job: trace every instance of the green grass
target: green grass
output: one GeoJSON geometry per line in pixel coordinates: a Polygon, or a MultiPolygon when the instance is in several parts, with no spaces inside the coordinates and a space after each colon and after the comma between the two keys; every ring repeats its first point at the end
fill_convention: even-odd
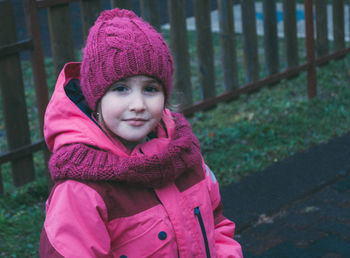
{"type": "Polygon", "coordinates": [[[5,191],[4,195],[0,196],[0,257],[38,257],[38,252],[40,235],[45,215],[44,212],[44,208],[45,202],[48,196],[48,189],[46,181],[45,170],[42,162],[44,158],[42,153],[34,153],[34,164],[36,168],[36,173],[37,179],[23,187],[15,188],[12,181],[11,172],[9,164],[3,165],[2,170],[5,191]]]}
{"type": "MultiPolygon", "coordinates": [[[[220,104],[216,108],[206,112],[197,113],[189,119],[193,127],[194,132],[199,138],[205,160],[215,173],[221,184],[228,184],[234,182],[247,175],[261,170],[296,153],[303,151],[314,145],[326,142],[335,137],[343,135],[349,131],[350,119],[350,90],[349,86],[350,56],[334,61],[318,69],[318,97],[312,100],[307,99],[307,86],[306,73],[302,73],[291,80],[283,80],[272,87],[266,87],[259,91],[249,95],[245,95],[234,101],[220,104]]],[[[37,257],[37,253],[41,229],[44,218],[44,202],[48,196],[42,154],[37,152],[34,156],[34,163],[36,167],[37,181],[17,189],[13,186],[10,165],[5,164],[1,166],[5,192],[0,198],[0,257],[37,257]]],[[[38,140],[40,136],[32,77],[31,67],[27,61],[22,63],[25,82],[26,96],[32,141],[38,140]]],[[[195,53],[195,34],[191,31],[189,35],[193,89],[195,102],[200,99],[200,92],[197,75],[197,59],[195,53]]],[[[218,34],[213,35],[217,94],[223,92],[220,65],[220,52],[218,34]]],[[[242,41],[237,37],[237,53],[240,86],[244,84],[242,41]]],[[[55,78],[51,60],[47,58],[46,63],[49,91],[51,95],[55,82],[55,78]]],[[[0,152],[6,151],[7,147],[5,137],[3,115],[0,111],[0,152]]],[[[261,77],[265,76],[263,62],[262,39],[259,38],[260,53],[259,58],[261,62],[260,69],[261,77]]],[[[300,63],[305,59],[303,46],[305,42],[299,41],[300,63]]],[[[281,55],[280,65],[283,70],[283,55],[281,55]]],[[[282,54],[283,42],[280,45],[282,54]]]]}
{"type": "Polygon", "coordinates": [[[38,257],[38,251],[41,228],[44,220],[44,202],[47,196],[47,187],[43,176],[36,181],[5,195],[0,198],[0,257],[38,257]]]}

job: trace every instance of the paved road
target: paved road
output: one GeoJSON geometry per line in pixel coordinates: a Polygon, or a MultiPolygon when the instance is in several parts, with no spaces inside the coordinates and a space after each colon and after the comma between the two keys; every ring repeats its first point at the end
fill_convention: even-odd
{"type": "Polygon", "coordinates": [[[241,234],[240,241],[244,243],[245,251],[245,257],[309,257],[350,257],[350,174],[343,178],[334,182],[302,200],[293,204],[290,208],[282,210],[273,217],[261,217],[257,225],[250,228],[241,234]]]}
{"type": "Polygon", "coordinates": [[[350,257],[350,133],[327,143],[316,146],[305,152],[297,154],[260,172],[254,174],[245,178],[239,183],[230,185],[222,189],[222,197],[224,204],[224,214],[237,223],[237,239],[242,245],[246,257],[329,257],[350,257]]]}

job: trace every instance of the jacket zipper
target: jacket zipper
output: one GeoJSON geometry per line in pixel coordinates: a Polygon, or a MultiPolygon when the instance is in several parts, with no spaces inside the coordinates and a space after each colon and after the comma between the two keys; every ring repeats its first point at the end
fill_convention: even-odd
{"type": "Polygon", "coordinates": [[[210,254],[209,246],[207,237],[204,224],[201,213],[200,212],[200,208],[198,207],[197,206],[194,210],[195,215],[198,219],[198,223],[199,222],[203,237],[206,251],[207,258],[209,258],[211,257],[210,254]]]}

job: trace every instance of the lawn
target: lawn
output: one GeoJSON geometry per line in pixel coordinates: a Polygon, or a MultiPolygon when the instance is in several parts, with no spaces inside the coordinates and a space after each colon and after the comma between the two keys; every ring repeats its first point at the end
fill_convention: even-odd
{"type": "MultiPolygon", "coordinates": [[[[326,142],[333,138],[348,133],[350,122],[350,89],[349,85],[350,73],[350,55],[348,57],[331,62],[318,69],[318,96],[310,101],[307,97],[306,90],[306,72],[290,80],[283,80],[276,84],[249,95],[245,95],[234,101],[220,104],[216,108],[206,112],[197,113],[189,119],[194,131],[201,143],[202,152],[207,163],[215,173],[221,184],[227,184],[238,181],[246,175],[257,172],[296,153],[301,152],[314,145],[326,142]]],[[[0,257],[36,257],[42,224],[44,219],[44,203],[48,194],[45,179],[42,153],[37,153],[34,160],[37,170],[37,180],[27,186],[15,189],[12,184],[9,163],[1,166],[5,190],[5,194],[0,197],[0,257]]],[[[35,100],[30,66],[29,62],[22,62],[32,141],[41,138],[36,115],[35,100]]],[[[196,62],[193,33],[190,33],[192,79],[194,91],[194,97],[197,101],[200,95],[198,81],[196,74],[196,62]]],[[[214,34],[216,76],[217,80],[217,93],[222,92],[218,37],[214,34]]],[[[2,112],[0,112],[0,151],[5,151],[7,147],[5,136],[2,112]]],[[[51,60],[46,60],[48,75],[49,89],[52,93],[55,80],[51,60]]],[[[243,60],[242,44],[238,38],[237,45],[238,50],[237,55],[239,63],[243,60]]],[[[239,65],[239,77],[240,85],[244,84],[244,74],[242,65],[239,65]]],[[[302,43],[300,49],[300,62],[304,59],[302,43]]],[[[264,76],[264,68],[261,64],[261,76],[264,76]]],[[[263,45],[260,39],[259,46],[263,45]]],[[[281,56],[281,68],[283,63],[281,56]]]]}

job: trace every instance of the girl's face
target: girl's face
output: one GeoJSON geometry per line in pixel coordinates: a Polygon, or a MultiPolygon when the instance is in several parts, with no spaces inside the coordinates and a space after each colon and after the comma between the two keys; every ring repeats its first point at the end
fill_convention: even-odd
{"type": "Polygon", "coordinates": [[[145,142],[147,135],[157,126],[161,119],[164,110],[165,96],[162,85],[156,80],[151,77],[143,75],[135,75],[119,81],[113,84],[101,99],[98,111],[100,113],[99,120],[110,132],[119,137],[127,148],[132,149],[139,143],[145,142]]]}

